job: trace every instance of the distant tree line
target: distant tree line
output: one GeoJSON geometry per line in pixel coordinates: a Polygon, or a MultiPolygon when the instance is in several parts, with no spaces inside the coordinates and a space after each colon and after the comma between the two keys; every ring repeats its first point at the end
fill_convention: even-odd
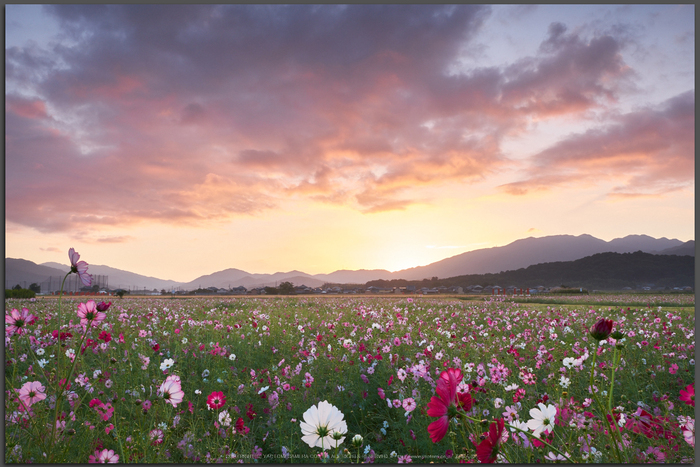
{"type": "Polygon", "coordinates": [[[465,287],[479,285],[484,287],[498,285],[502,287],[513,285],[520,287],[536,287],[541,285],[551,287],[566,284],[570,287],[581,287],[591,289],[606,289],[610,290],[649,284],[653,284],[657,287],[694,286],[695,259],[693,256],[657,255],[638,251],[633,253],[600,253],[574,261],[543,263],[519,269],[497,273],[464,275],[441,279],[436,278],[417,280],[407,280],[401,279],[368,281],[365,286],[386,287],[401,287],[414,286],[418,288],[424,287],[457,286],[465,287]]]}

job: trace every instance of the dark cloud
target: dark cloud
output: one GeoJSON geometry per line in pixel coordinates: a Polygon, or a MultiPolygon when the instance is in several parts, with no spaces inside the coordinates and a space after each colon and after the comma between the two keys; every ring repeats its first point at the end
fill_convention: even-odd
{"type": "Polygon", "coordinates": [[[59,21],[63,35],[75,42],[54,43],[49,50],[17,48],[6,49],[7,220],[46,231],[71,229],[77,222],[96,227],[152,221],[201,225],[275,208],[287,196],[305,197],[331,203],[349,204],[366,213],[401,208],[421,201],[410,191],[417,187],[453,182],[472,183],[500,171],[509,163],[500,147],[502,138],[527,129],[530,119],[580,115],[614,100],[632,73],[621,58],[619,39],[612,34],[589,37],[569,32],[563,24],[553,24],[538,54],[504,67],[477,68],[455,74],[447,72],[490,14],[490,7],[473,5],[48,5],[45,9],[59,21]],[[12,89],[31,87],[34,97],[28,100],[12,89]]]}

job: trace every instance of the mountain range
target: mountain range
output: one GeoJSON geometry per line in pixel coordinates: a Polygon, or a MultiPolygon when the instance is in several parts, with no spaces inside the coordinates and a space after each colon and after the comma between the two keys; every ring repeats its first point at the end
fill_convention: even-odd
{"type": "MultiPolygon", "coordinates": [[[[584,234],[579,236],[561,235],[521,239],[504,246],[474,250],[423,266],[392,272],[383,269],[363,270],[340,270],[327,274],[308,274],[296,270],[271,274],[254,274],[239,269],[231,268],[201,276],[187,283],[161,279],[101,265],[89,264],[88,273],[108,276],[109,288],[142,289],[190,290],[209,287],[225,288],[241,286],[251,288],[278,284],[286,280],[296,285],[319,287],[325,283],[346,284],[363,284],[372,280],[390,280],[395,279],[418,280],[435,277],[444,278],[473,274],[484,274],[515,270],[542,263],[578,260],[595,254],[608,252],[621,253],[641,252],[664,255],[695,256],[695,240],[684,242],[663,237],[658,239],[645,235],[631,235],[606,241],[584,234]]],[[[64,277],[69,265],[52,262],[38,264],[22,259],[5,258],[5,279],[6,289],[18,284],[27,287],[32,283],[47,284],[48,278],[64,277]]]]}

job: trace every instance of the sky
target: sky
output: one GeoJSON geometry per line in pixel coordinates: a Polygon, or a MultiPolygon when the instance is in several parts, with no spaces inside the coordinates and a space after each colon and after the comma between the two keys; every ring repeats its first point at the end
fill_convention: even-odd
{"type": "Polygon", "coordinates": [[[5,5],[6,31],[5,74],[5,207],[6,257],[67,264],[71,246],[88,262],[182,282],[231,267],[258,274],[294,270],[315,274],[344,269],[401,269],[424,265],[471,250],[505,245],[520,238],[588,234],[607,241],[632,234],[694,240],[694,159],[695,5],[5,5]]]}

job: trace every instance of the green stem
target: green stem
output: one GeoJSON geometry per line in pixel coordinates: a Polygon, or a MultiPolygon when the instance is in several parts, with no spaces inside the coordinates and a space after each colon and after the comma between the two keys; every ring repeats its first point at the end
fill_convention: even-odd
{"type": "MultiPolygon", "coordinates": [[[[525,434],[532,439],[537,439],[537,441],[549,447],[558,453],[565,457],[567,457],[564,453],[547,442],[530,433],[529,431],[523,430],[518,427],[510,425],[507,425],[507,427],[517,430],[525,434]]],[[[478,423],[482,422],[478,419],[476,419],[460,413],[459,415],[463,417],[468,420],[478,423]]]]}
{"type": "MultiPolygon", "coordinates": [[[[63,393],[60,386],[60,374],[57,375],[58,383],[58,391],[55,406],[54,424],[52,427],[50,440],[51,442],[51,453],[53,457],[53,446],[55,443],[53,438],[56,428],[55,423],[58,419],[58,414],[63,393]]],[[[78,360],[80,356],[80,351],[90,328],[90,323],[85,327],[85,331],[75,356],[73,360],[73,364],[69,373],[65,381],[65,391],[66,391],[78,360]]],[[[60,340],[60,329],[59,331],[59,342],[60,340]]],[[[51,463],[52,459],[48,461],[51,463]]],[[[60,356],[60,349],[59,354],[60,356]]]]}
{"type": "Polygon", "coordinates": [[[64,276],[59,293],[58,306],[58,322],[57,327],[58,337],[57,348],[58,346],[57,359],[57,393],[61,392],[60,391],[60,386],[61,364],[61,341],[60,337],[62,324],[62,300],[64,285],[67,278],[72,272],[71,270],[64,276]]]}
{"type": "MultiPolygon", "coordinates": [[[[608,409],[601,403],[593,389],[593,374],[595,370],[595,364],[598,348],[593,353],[593,360],[591,366],[590,384],[589,389],[601,413],[603,414],[602,419],[609,425],[610,435],[613,442],[614,451],[619,463],[623,463],[622,456],[619,450],[618,442],[613,432],[619,435],[619,431],[611,427],[616,425],[614,417],[611,409],[608,409]],[[612,419],[612,426],[607,419],[609,412],[612,419]]],[[[609,406],[611,405],[612,397],[612,392],[609,398],[609,406]]],[[[600,345],[597,341],[598,347],[600,345]]]]}
{"type": "Polygon", "coordinates": [[[117,417],[115,413],[114,418],[114,422],[113,422],[115,434],[117,439],[121,456],[122,463],[127,463],[127,460],[124,454],[122,443],[119,434],[117,427],[117,417]]]}

